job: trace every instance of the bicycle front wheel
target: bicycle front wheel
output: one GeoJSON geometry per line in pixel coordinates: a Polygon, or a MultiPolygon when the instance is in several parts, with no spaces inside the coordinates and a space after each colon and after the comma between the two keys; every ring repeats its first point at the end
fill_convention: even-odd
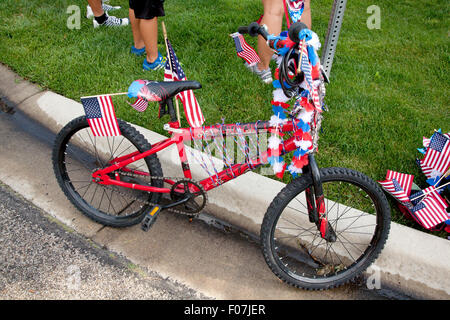
{"type": "Polygon", "coordinates": [[[315,290],[333,288],[348,282],[363,272],[377,258],[385,243],[390,229],[390,207],[382,190],[375,182],[360,172],[344,168],[326,168],[320,170],[326,210],[328,220],[337,237],[336,241],[330,242],[322,238],[316,224],[309,221],[306,197],[307,191],[313,190],[313,182],[309,175],[301,176],[290,183],[274,198],[266,213],[261,228],[261,243],[264,257],[271,270],[281,279],[291,285],[301,288],[315,290]]]}
{"type": "MultiPolygon", "coordinates": [[[[84,115],[68,123],[60,132],[56,138],[53,153],[53,165],[56,178],[64,193],[74,206],[91,219],[104,225],[115,227],[126,227],[139,223],[150,208],[149,203],[158,203],[161,193],[151,193],[115,186],[107,186],[96,183],[91,176],[94,171],[110,166],[113,160],[130,154],[147,151],[152,147],[143,136],[134,128],[125,122],[118,119],[119,127],[122,135],[117,137],[94,137],[84,115]]],[[[125,167],[111,173],[111,177],[119,177],[121,181],[138,184],[143,184],[162,187],[163,183],[161,179],[151,179],[150,176],[162,177],[162,168],[156,155],[152,155],[132,163],[125,167]],[[139,173],[131,176],[130,172],[139,173]]]]}

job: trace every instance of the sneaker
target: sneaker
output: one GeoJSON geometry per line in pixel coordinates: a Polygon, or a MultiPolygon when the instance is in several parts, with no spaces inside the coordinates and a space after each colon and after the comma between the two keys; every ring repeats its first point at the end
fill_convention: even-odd
{"type": "Polygon", "coordinates": [[[257,64],[251,66],[246,62],[245,61],[245,66],[252,72],[259,76],[262,81],[267,84],[269,84],[273,81],[272,76],[271,70],[272,69],[268,68],[265,70],[260,71],[257,66],[257,64]]]}
{"type": "Polygon", "coordinates": [[[266,69],[261,71],[256,68],[256,69],[255,73],[259,76],[264,83],[268,84],[272,83],[273,80],[272,77],[271,69],[269,68],[266,69]]]}
{"type": "Polygon", "coordinates": [[[255,67],[256,69],[257,64],[249,65],[251,64],[249,64],[245,61],[244,60],[244,64],[247,69],[250,69],[248,70],[254,73],[255,71],[255,67]]]}
{"type": "MultiPolygon", "coordinates": [[[[103,3],[102,6],[103,11],[106,12],[116,10],[118,10],[122,8],[119,6],[113,6],[106,4],[103,3]]],[[[86,18],[90,19],[94,18],[94,14],[91,7],[88,4],[87,9],[86,18]]]]}
{"type": "Polygon", "coordinates": [[[125,26],[129,24],[129,19],[127,18],[118,18],[114,16],[108,16],[107,14],[107,19],[103,24],[99,24],[94,18],[93,21],[94,28],[98,28],[100,26],[112,27],[116,27],[125,26]]]}
{"type": "Polygon", "coordinates": [[[154,70],[152,71],[158,70],[162,68],[164,68],[166,62],[166,58],[161,55],[162,54],[158,52],[158,56],[155,61],[151,63],[146,60],[148,59],[145,58],[143,63],[143,67],[144,71],[145,71],[154,70]]]}
{"type": "Polygon", "coordinates": [[[131,53],[137,56],[141,56],[146,52],[145,49],[145,45],[143,48],[139,49],[137,49],[133,44],[131,47],[131,53]]]}

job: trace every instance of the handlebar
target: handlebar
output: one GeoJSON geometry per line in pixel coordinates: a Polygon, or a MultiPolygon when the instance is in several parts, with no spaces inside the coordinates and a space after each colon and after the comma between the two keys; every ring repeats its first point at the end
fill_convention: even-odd
{"type": "Polygon", "coordinates": [[[252,22],[249,26],[242,26],[238,28],[238,32],[242,34],[248,34],[253,37],[260,35],[267,41],[268,46],[278,52],[279,54],[284,56],[290,48],[292,48],[300,42],[300,38],[299,33],[304,29],[308,29],[306,25],[301,22],[297,22],[291,25],[288,31],[288,37],[284,36],[277,36],[269,34],[266,25],[260,25],[256,22],[252,22]]]}
{"type": "MultiPolygon", "coordinates": [[[[238,28],[238,32],[242,34],[248,34],[253,37],[261,35],[266,41],[272,37],[268,32],[266,25],[260,25],[256,22],[252,22],[249,26],[242,26],[238,28]]],[[[289,39],[293,42],[297,44],[300,42],[299,35],[300,31],[304,29],[309,29],[304,23],[300,22],[295,22],[297,23],[292,24],[288,31],[289,39]]],[[[276,50],[277,48],[271,47],[276,50]]]]}

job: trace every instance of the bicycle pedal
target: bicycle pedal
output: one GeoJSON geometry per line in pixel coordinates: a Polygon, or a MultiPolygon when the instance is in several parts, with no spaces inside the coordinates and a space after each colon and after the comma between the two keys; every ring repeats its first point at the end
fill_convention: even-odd
{"type": "Polygon", "coordinates": [[[154,223],[157,217],[159,212],[161,211],[161,207],[157,206],[155,206],[147,213],[142,221],[141,225],[141,229],[146,232],[149,230],[154,223]]]}

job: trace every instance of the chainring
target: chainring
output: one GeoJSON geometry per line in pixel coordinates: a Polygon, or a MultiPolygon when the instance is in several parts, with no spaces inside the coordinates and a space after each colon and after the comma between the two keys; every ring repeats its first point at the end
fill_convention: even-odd
{"type": "Polygon", "coordinates": [[[190,198],[187,202],[179,206],[180,208],[179,209],[189,214],[194,214],[198,213],[206,206],[207,200],[207,195],[202,186],[194,181],[186,179],[177,181],[171,188],[170,196],[172,201],[179,201],[185,199],[188,197],[190,198]]]}

